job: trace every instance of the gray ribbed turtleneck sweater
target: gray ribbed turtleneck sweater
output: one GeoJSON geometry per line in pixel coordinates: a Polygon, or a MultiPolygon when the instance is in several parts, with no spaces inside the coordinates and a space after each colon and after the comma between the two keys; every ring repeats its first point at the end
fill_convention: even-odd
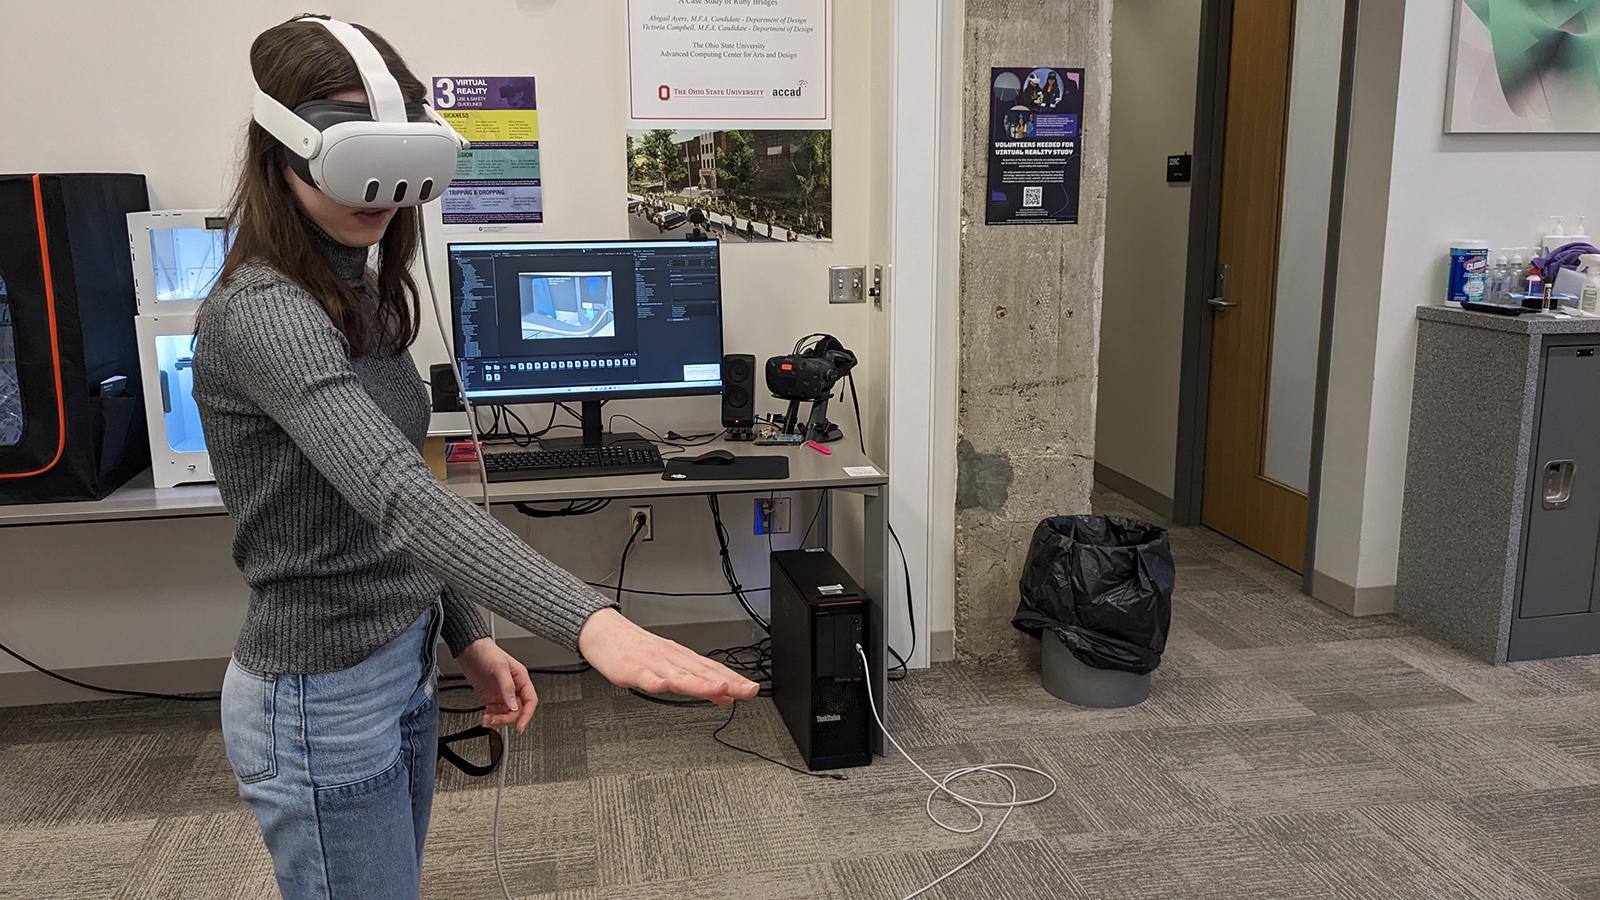
{"type": "MultiPolygon", "coordinates": [[[[420,454],[429,421],[429,403],[409,353],[351,358],[347,342],[312,296],[269,267],[248,264],[210,294],[200,318],[194,360],[194,389],[219,490],[237,526],[232,553],[252,591],[246,618],[234,655],[241,667],[260,673],[313,673],[349,668],[404,631],[430,604],[443,599],[443,635],[454,654],[489,632],[470,599],[531,631],[575,650],[579,630],[589,615],[610,604],[577,578],[543,558],[503,526],[438,481],[420,454]]],[[[353,283],[363,281],[368,250],[345,247],[313,228],[316,241],[333,270],[353,283]]]]}

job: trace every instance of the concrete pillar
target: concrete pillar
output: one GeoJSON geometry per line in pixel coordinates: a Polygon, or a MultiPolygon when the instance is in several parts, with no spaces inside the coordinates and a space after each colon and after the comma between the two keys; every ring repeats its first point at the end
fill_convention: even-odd
{"type": "Polygon", "coordinates": [[[965,14],[959,400],[955,626],[958,657],[972,659],[1008,657],[1028,646],[1008,622],[1017,605],[1017,582],[1031,532],[1043,516],[1088,512],[1092,479],[1110,95],[1110,29],[1112,0],[967,0],[965,14]],[[1084,143],[1078,225],[985,226],[987,124],[991,66],[1085,67],[1084,143]]]}

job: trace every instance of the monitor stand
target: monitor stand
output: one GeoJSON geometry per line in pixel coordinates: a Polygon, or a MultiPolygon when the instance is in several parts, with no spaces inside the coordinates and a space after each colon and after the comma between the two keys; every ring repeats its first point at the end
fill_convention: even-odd
{"type": "Polygon", "coordinates": [[[633,432],[607,433],[604,429],[602,413],[603,401],[585,400],[581,405],[582,437],[542,439],[539,446],[548,450],[563,450],[583,448],[597,448],[622,444],[647,444],[651,442],[641,435],[633,432]]]}

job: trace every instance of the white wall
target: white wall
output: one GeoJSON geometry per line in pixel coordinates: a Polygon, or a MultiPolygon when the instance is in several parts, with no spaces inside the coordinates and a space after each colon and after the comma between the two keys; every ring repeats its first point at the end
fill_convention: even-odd
{"type": "Polygon", "coordinates": [[[1534,244],[1552,215],[1600,217],[1600,135],[1444,135],[1443,126],[1452,5],[1434,0],[1412,0],[1405,4],[1403,29],[1388,4],[1363,4],[1357,90],[1366,78],[1371,117],[1352,129],[1352,167],[1343,240],[1316,569],[1357,588],[1390,586],[1395,582],[1414,355],[1414,307],[1439,302],[1445,289],[1447,247],[1460,236],[1485,237],[1494,247],[1534,244]],[[1369,163],[1382,155],[1386,117],[1393,131],[1392,163],[1377,173],[1369,163]],[[1387,209],[1380,224],[1372,222],[1372,209],[1387,209]],[[1355,155],[1366,157],[1358,170],[1355,155]]]}
{"type": "Polygon", "coordinates": [[[1344,0],[1298,0],[1295,10],[1294,39],[1286,143],[1266,429],[1261,474],[1302,491],[1308,490],[1319,334],[1323,295],[1334,143],[1337,120],[1344,0]]]}
{"type": "Polygon", "coordinates": [[[1112,23],[1112,103],[1099,384],[1096,419],[1096,461],[1169,497],[1173,495],[1190,198],[1190,185],[1166,183],[1166,156],[1192,151],[1201,0],[1116,0],[1112,23]]]}
{"type": "MultiPolygon", "coordinates": [[[[249,104],[248,44],[259,31],[304,10],[304,3],[277,0],[243,5],[181,0],[132,4],[21,4],[6,5],[5,33],[29,38],[10,41],[0,60],[0,83],[12,85],[0,107],[13,124],[0,141],[0,171],[132,171],[147,174],[154,208],[211,207],[223,200],[249,104]]],[[[65,667],[228,655],[242,614],[245,591],[229,557],[226,519],[0,531],[0,572],[6,572],[4,639],[49,665],[65,667]],[[139,561],[134,567],[83,564],[124,555],[139,561]]],[[[547,239],[625,238],[623,84],[624,42],[622,1],[484,0],[460,14],[474,24],[452,27],[448,8],[437,3],[328,0],[320,11],[373,26],[391,40],[423,79],[436,73],[534,74],[538,79],[547,239]]],[[[870,372],[869,307],[826,304],[826,266],[868,263],[872,165],[871,90],[874,25],[868,3],[835,3],[835,242],[730,248],[723,254],[727,348],[764,357],[786,351],[801,334],[828,330],[857,348],[870,372]]],[[[630,561],[630,584],[668,589],[717,589],[720,582],[703,501],[657,504],[657,539],[630,561]]],[[[536,547],[586,578],[610,573],[626,532],[619,510],[556,527],[540,524],[531,537],[536,547]]],[[[716,397],[617,404],[659,430],[710,428],[718,419],[716,397]]],[[[648,623],[740,617],[731,600],[635,602],[629,611],[648,623]]],[[[745,583],[765,586],[765,541],[750,536],[750,503],[725,503],[745,583]]],[[[427,327],[414,352],[421,367],[445,359],[440,336],[427,327]]],[[[840,524],[859,520],[859,500],[840,497],[840,524]]],[[[847,563],[859,556],[847,526],[838,537],[847,563]]],[[[881,377],[863,381],[864,409],[872,409],[881,377]]],[[[433,230],[435,270],[443,275],[444,240],[433,230]]]]}

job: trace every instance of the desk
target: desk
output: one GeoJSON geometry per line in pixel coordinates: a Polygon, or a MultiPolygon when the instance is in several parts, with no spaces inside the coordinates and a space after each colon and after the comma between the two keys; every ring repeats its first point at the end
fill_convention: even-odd
{"type": "MultiPolygon", "coordinates": [[[[887,722],[885,576],[888,533],[887,476],[856,447],[843,441],[833,443],[831,456],[806,447],[755,447],[748,443],[718,442],[690,449],[695,454],[718,448],[745,455],[784,455],[790,458],[790,478],[779,480],[666,481],[658,475],[604,476],[536,481],[490,483],[490,504],[527,503],[561,503],[584,500],[772,493],[776,491],[837,490],[860,494],[864,497],[864,569],[862,586],[871,598],[872,647],[868,648],[872,663],[873,693],[887,722]],[[874,475],[851,477],[845,468],[873,467],[874,475]]],[[[168,519],[227,515],[215,485],[195,485],[156,490],[147,471],[102,501],[0,506],[0,528],[168,519]]],[[[475,502],[481,501],[482,488],[475,464],[449,464],[444,480],[453,491],[475,502]]],[[[874,750],[881,756],[885,751],[883,736],[874,728],[874,750]]]]}

